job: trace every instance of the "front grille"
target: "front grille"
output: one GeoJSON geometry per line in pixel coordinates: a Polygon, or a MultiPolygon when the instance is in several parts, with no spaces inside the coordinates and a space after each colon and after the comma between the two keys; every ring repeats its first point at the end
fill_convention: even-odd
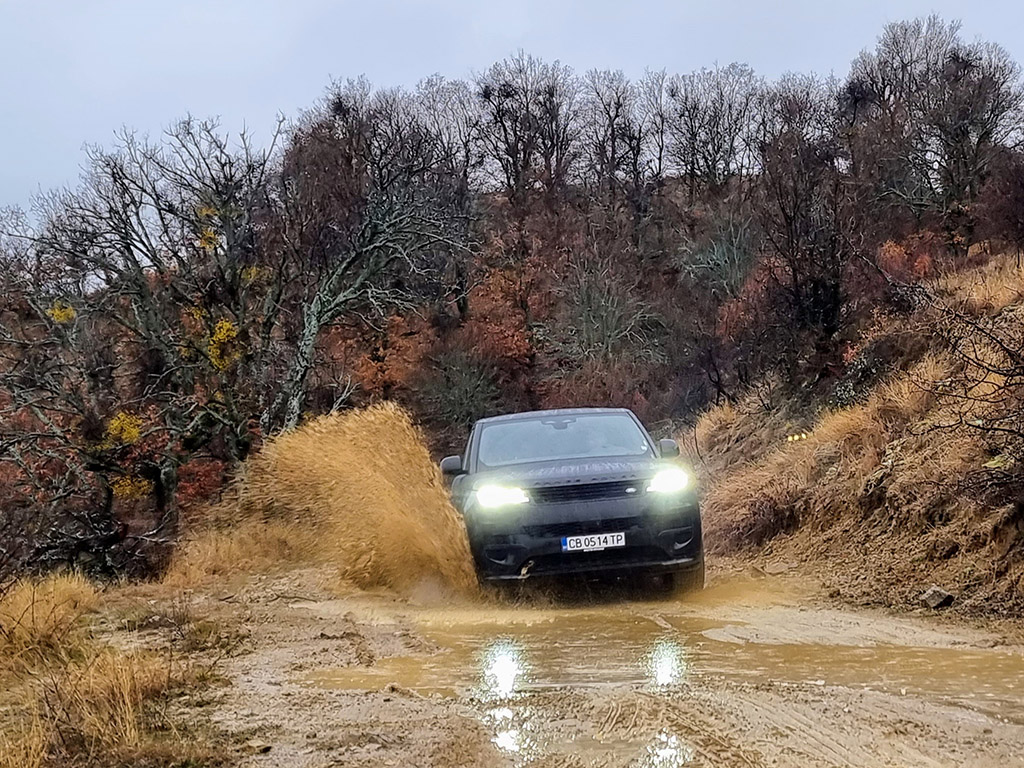
{"type": "Polygon", "coordinates": [[[524,526],[523,530],[529,535],[537,537],[549,537],[558,538],[569,536],[610,532],[623,532],[639,526],[641,522],[640,517],[628,517],[608,518],[600,520],[580,521],[572,521],[557,523],[524,526]]]}
{"type": "Polygon", "coordinates": [[[614,499],[634,497],[643,493],[643,481],[636,480],[543,487],[536,487],[528,490],[532,500],[539,503],[558,503],[602,499],[614,499]]]}

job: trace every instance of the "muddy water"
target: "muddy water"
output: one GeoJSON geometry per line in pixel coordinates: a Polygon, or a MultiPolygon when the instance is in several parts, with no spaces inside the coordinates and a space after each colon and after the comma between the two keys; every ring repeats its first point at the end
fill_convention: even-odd
{"type": "MultiPolygon", "coordinates": [[[[937,632],[924,623],[896,619],[861,623],[856,614],[804,609],[796,596],[749,587],[712,590],[695,600],[638,601],[626,600],[552,602],[541,599],[513,605],[451,609],[420,607],[408,615],[418,633],[438,648],[435,654],[381,658],[372,666],[321,671],[306,681],[319,686],[372,691],[394,684],[424,695],[438,694],[471,702],[494,735],[494,744],[504,753],[522,757],[537,753],[535,701],[555,691],[590,695],[627,690],[638,696],[684,699],[704,678],[717,677],[753,682],[764,681],[878,691],[899,696],[920,696],[984,712],[1007,722],[1024,723],[1024,656],[1018,648],[991,647],[955,632],[937,632]]],[[[681,766],[689,760],[687,744],[667,730],[644,734],[645,743],[620,745],[644,766],[681,766]]],[[[576,737],[575,751],[607,754],[609,745],[598,727],[576,737]]]]}

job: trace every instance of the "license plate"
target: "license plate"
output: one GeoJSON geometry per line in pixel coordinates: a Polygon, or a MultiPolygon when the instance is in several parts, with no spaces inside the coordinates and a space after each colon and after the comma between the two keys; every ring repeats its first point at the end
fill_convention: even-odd
{"type": "Polygon", "coordinates": [[[625,532],[620,532],[582,535],[563,537],[561,541],[562,552],[587,551],[598,551],[611,548],[625,547],[625,532]]]}

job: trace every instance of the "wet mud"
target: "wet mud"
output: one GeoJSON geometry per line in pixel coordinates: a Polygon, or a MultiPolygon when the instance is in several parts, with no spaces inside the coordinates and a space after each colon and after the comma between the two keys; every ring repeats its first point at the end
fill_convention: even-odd
{"type": "Polygon", "coordinates": [[[1024,766],[1024,653],[1011,634],[924,617],[902,617],[830,607],[803,593],[758,582],[726,582],[689,598],[599,589],[576,595],[531,594],[514,601],[478,602],[441,593],[424,593],[410,599],[383,592],[355,592],[340,598],[297,586],[273,588],[296,599],[264,601],[265,584],[248,597],[256,649],[234,663],[232,686],[217,714],[223,727],[245,735],[257,734],[275,747],[267,755],[248,755],[243,766],[643,766],[1024,766]]]}
{"type": "Polygon", "coordinates": [[[840,687],[894,697],[917,696],[986,713],[1012,723],[1024,724],[1024,657],[1019,649],[989,647],[991,640],[972,646],[969,639],[896,622],[851,633],[842,630],[849,617],[816,612],[802,621],[798,597],[749,585],[720,589],[689,600],[639,601],[626,596],[596,601],[578,596],[554,601],[535,595],[516,604],[457,610],[423,608],[411,614],[414,627],[436,650],[430,655],[395,655],[369,667],[322,669],[302,678],[307,684],[351,691],[374,691],[393,685],[419,694],[471,702],[497,749],[518,764],[530,764],[550,754],[575,755],[587,763],[615,757],[624,765],[674,766],[690,764],[696,753],[684,734],[654,722],[623,737],[614,726],[612,711],[600,722],[564,722],[564,728],[552,729],[549,723],[561,720],[547,711],[551,695],[568,697],[583,695],[669,702],[681,708],[710,681],[818,688],[840,687]]]}

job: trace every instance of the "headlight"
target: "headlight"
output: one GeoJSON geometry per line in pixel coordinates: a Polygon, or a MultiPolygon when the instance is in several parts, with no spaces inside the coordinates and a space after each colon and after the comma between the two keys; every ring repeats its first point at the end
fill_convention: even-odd
{"type": "Polygon", "coordinates": [[[648,492],[665,494],[682,492],[690,485],[690,477],[687,472],[679,468],[667,468],[658,472],[651,480],[647,488],[648,492]]]}
{"type": "Polygon", "coordinates": [[[477,501],[482,507],[491,508],[527,503],[529,499],[526,493],[521,488],[492,485],[485,485],[476,490],[477,501]]]}

